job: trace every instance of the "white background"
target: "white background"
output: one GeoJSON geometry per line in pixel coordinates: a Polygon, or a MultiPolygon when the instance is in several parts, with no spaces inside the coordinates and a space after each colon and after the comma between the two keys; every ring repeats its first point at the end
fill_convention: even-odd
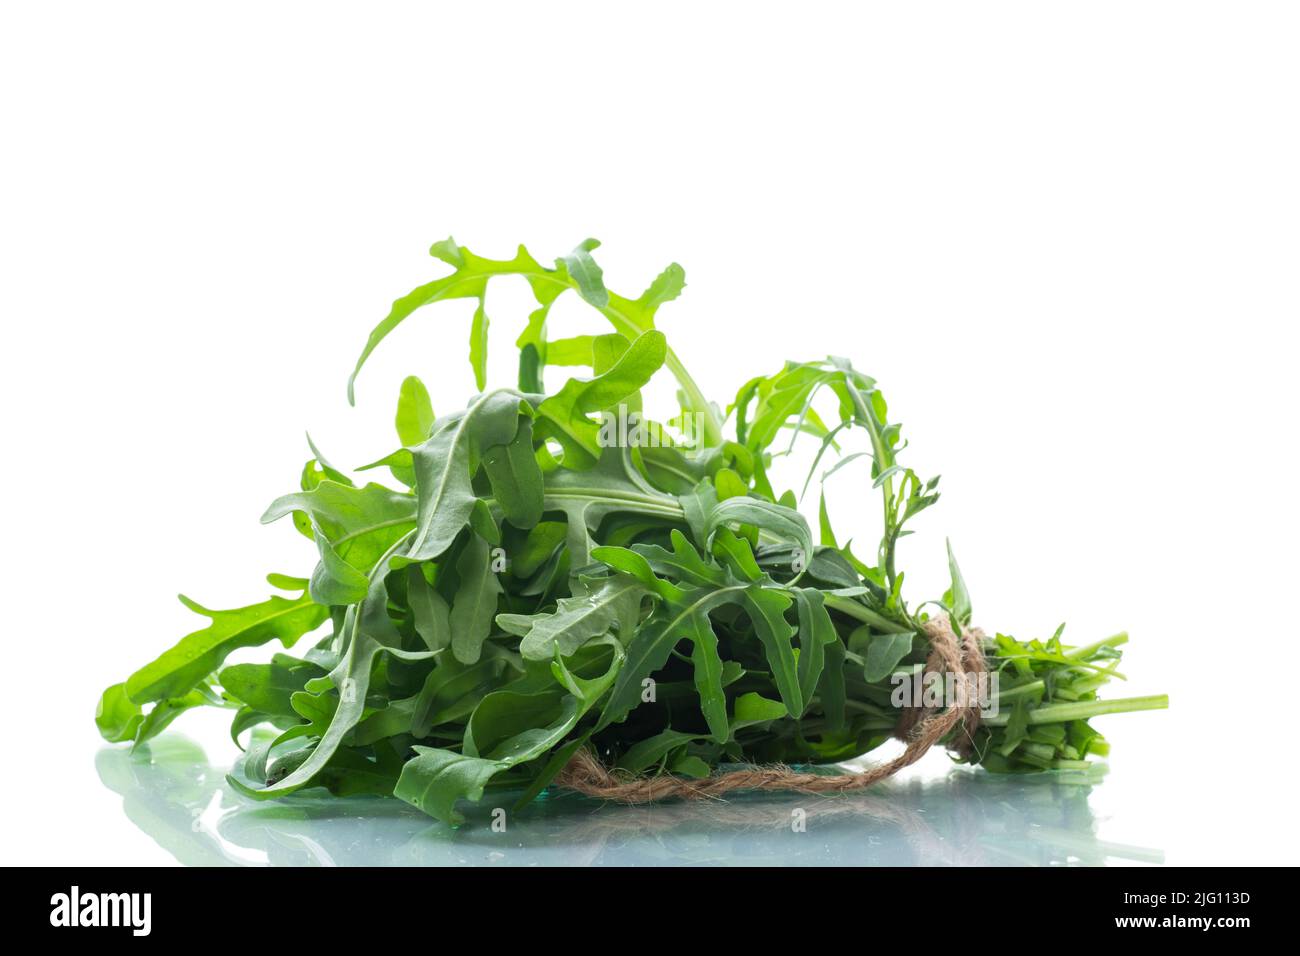
{"type": "MultiPolygon", "coordinates": [[[[466,302],[418,313],[375,354],[349,410],[343,384],[367,332],[393,298],[443,270],[424,250],[449,233],[480,254],[508,256],[521,241],[543,262],[596,235],[609,287],[633,296],[670,260],[684,264],[690,286],[659,323],[711,397],[724,404],[744,379],[792,360],[842,353],[880,380],[922,473],[943,472],[944,502],[921,519],[902,556],[914,601],[942,591],[944,535],[952,537],[984,627],[1045,637],[1064,619],[1078,642],[1129,629],[1126,694],[1169,692],[1171,710],[1098,721],[1115,746],[1101,801],[1171,862],[1215,864],[1293,860],[1296,534],[1295,355],[1300,243],[1300,19],[1294,5],[1261,3],[635,4],[8,4],[0,16],[0,320],[3,324],[4,785],[4,862],[167,862],[171,857],[128,823],[94,773],[96,695],[199,623],[173,599],[180,590],[213,607],[261,600],[266,571],[306,573],[314,552],[287,524],[259,527],[261,509],[297,481],[307,428],[333,461],[355,466],[389,452],[395,388],[405,374],[422,374],[443,412],[469,397],[466,302]]],[[[526,294],[506,283],[489,297],[496,375],[511,375],[508,353],[525,317],[526,294]]],[[[847,471],[832,489],[842,534],[874,539],[873,515],[847,471]]],[[[557,335],[595,327],[577,304],[557,310],[557,335]]],[[[229,758],[217,727],[210,754],[229,758]]]]}

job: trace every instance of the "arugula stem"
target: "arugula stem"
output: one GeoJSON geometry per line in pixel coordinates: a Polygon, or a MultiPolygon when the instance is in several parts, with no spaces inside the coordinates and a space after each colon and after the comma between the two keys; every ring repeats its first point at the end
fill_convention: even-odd
{"type": "Polygon", "coordinates": [[[675,353],[670,348],[667,352],[665,363],[681,386],[690,406],[691,411],[700,415],[704,432],[703,436],[695,436],[702,445],[707,447],[721,445],[723,441],[722,423],[713,407],[675,353]]]}
{"type": "Polygon", "coordinates": [[[893,621],[850,598],[828,593],[825,597],[825,605],[861,622],[896,633],[900,633],[904,630],[899,622],[893,621]]]}
{"type": "MultiPolygon", "coordinates": [[[[1163,709],[1168,707],[1168,695],[1151,696],[1063,703],[1046,705],[1028,711],[1027,716],[1029,725],[1052,723],[1084,719],[1107,714],[1163,709]]],[[[1010,714],[1001,713],[984,719],[984,725],[994,727],[1006,726],[1011,718],[1010,714]]]]}
{"type": "Polygon", "coordinates": [[[1064,652],[1064,656],[1070,658],[1086,658],[1103,647],[1117,647],[1126,643],[1129,639],[1127,632],[1121,632],[1108,638],[1064,652]]]}
{"type": "MultiPolygon", "coordinates": [[[[892,475],[885,477],[881,485],[883,501],[884,527],[883,556],[887,581],[891,592],[896,578],[895,557],[896,530],[894,526],[893,491],[892,475]]],[[[884,473],[889,468],[888,453],[873,414],[863,398],[860,389],[851,382],[849,389],[857,415],[862,419],[871,439],[873,453],[879,472],[884,473]]]]}
{"type": "Polygon", "coordinates": [[[1037,680],[1005,690],[1000,690],[996,697],[1000,702],[1013,698],[1027,695],[1039,692],[1045,691],[1046,685],[1044,681],[1037,680]]]}

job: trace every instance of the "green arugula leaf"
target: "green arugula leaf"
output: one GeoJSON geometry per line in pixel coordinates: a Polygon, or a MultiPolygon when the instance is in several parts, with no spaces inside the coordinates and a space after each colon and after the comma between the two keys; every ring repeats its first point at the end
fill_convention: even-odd
{"type": "Polygon", "coordinates": [[[601,440],[602,426],[589,418],[591,414],[615,407],[645,385],[666,359],[666,341],[662,333],[651,330],[640,334],[609,369],[589,379],[570,379],[556,395],[545,399],[538,407],[542,436],[556,439],[565,449],[565,467],[582,470],[593,467],[611,442],[601,440]]]}
{"type": "Polygon", "coordinates": [[[618,763],[618,769],[631,773],[638,774],[665,762],[672,752],[698,739],[696,735],[668,729],[656,735],[637,742],[626,751],[618,763]]]}
{"type": "Polygon", "coordinates": [[[497,773],[538,758],[561,743],[576,726],[580,718],[605,694],[623,664],[623,652],[616,642],[609,642],[613,651],[608,669],[596,679],[580,679],[570,672],[558,652],[552,664],[556,679],[569,693],[558,700],[554,693],[525,695],[503,690],[484,696],[467,725],[463,754],[416,746],[417,757],[406,763],[394,792],[398,797],[447,822],[464,822],[454,805],[462,798],[477,800],[490,779],[497,773]]]}
{"type": "MultiPolygon", "coordinates": [[[[814,588],[800,588],[793,591],[800,624],[798,629],[800,650],[797,661],[798,679],[801,697],[805,710],[817,691],[826,659],[826,648],[839,641],[832,621],[825,605],[825,597],[822,592],[814,588]]],[[[795,717],[802,716],[804,711],[790,711],[795,717]]]]}
{"type": "Polygon", "coordinates": [[[518,431],[509,443],[488,448],[484,453],[483,465],[498,505],[502,508],[507,521],[521,529],[530,529],[540,520],[544,506],[544,479],[533,450],[533,429],[531,419],[525,417],[519,422],[518,431]]]}
{"type": "Polygon", "coordinates": [[[483,450],[510,442],[518,434],[522,396],[512,390],[497,390],[478,397],[465,412],[440,420],[434,427],[434,434],[414,451],[418,506],[416,526],[407,554],[410,559],[422,560],[439,558],[468,522],[477,499],[471,481],[481,465],[483,450]]]}
{"type": "Polygon", "coordinates": [[[912,632],[875,634],[871,636],[867,649],[864,674],[867,681],[872,683],[885,680],[897,668],[900,661],[911,652],[914,636],[912,632]]]}
{"type": "Polygon", "coordinates": [[[416,525],[416,500],[410,495],[393,491],[378,484],[368,484],[361,488],[326,480],[312,489],[283,496],[272,503],[262,517],[262,523],[270,523],[292,512],[308,515],[321,559],[312,577],[310,589],[313,600],[322,605],[350,605],[363,599],[368,586],[368,574],[377,561],[416,525]]]}
{"type": "Polygon", "coordinates": [[[469,360],[474,373],[476,387],[480,390],[486,388],[488,336],[489,321],[485,309],[485,296],[481,295],[472,320],[469,341],[469,360]]]}
{"type": "Polygon", "coordinates": [[[420,379],[414,375],[406,377],[401,385],[395,421],[396,432],[403,446],[416,446],[427,440],[432,430],[435,420],[432,404],[428,391],[420,379]]]}
{"type": "MultiPolygon", "coordinates": [[[[555,271],[544,268],[521,245],[513,260],[492,260],[479,257],[450,239],[434,244],[432,254],[453,267],[454,273],[418,287],[395,301],[388,315],[372,330],[347,384],[349,404],[355,403],[355,381],[370,354],[403,321],[420,308],[441,301],[459,298],[484,298],[489,280],[500,275],[519,275],[525,277],[539,304],[517,344],[521,350],[532,347],[539,361],[545,360],[545,322],[550,308],[560,294],[572,288],[607,319],[619,334],[630,340],[654,328],[655,313],[661,305],[677,296],[684,284],[684,274],[678,265],[672,263],[637,300],[630,300],[604,289],[602,275],[589,254],[599,244],[589,239],[557,263],[555,271]],[[576,275],[569,269],[576,266],[576,275]]],[[[667,365],[682,386],[685,410],[700,416],[704,426],[703,438],[710,443],[721,441],[721,421],[714,406],[706,398],[675,354],[668,352],[667,365]]]]}
{"type": "Polygon", "coordinates": [[[605,580],[588,593],[559,600],[555,611],[527,615],[502,613],[496,617],[496,624],[506,632],[522,638],[518,649],[524,658],[530,660],[550,660],[557,651],[564,657],[570,656],[590,640],[613,631],[629,639],[638,619],[644,588],[636,579],[619,576],[605,580]]]}
{"type": "Polygon", "coordinates": [[[104,690],[96,710],[95,721],[103,738],[110,742],[123,742],[133,740],[144,718],[141,706],[131,700],[126,691],[126,683],[117,683],[104,690]]]}
{"type": "Polygon", "coordinates": [[[292,668],[279,663],[264,664],[244,663],[225,667],[219,672],[218,680],[227,695],[267,716],[293,716],[295,712],[290,701],[291,695],[303,691],[308,680],[321,674],[320,669],[307,663],[292,668]]]}
{"type": "Polygon", "coordinates": [[[559,469],[546,475],[544,507],[546,511],[562,511],[567,519],[566,545],[571,558],[571,567],[576,574],[591,563],[592,534],[607,518],[617,515],[633,515],[670,522],[681,520],[683,512],[677,499],[654,489],[637,474],[626,449],[609,448],[604,450],[600,459],[592,469],[584,471],[559,469]]]}
{"type": "Polygon", "coordinates": [[[721,527],[734,524],[751,525],[769,533],[779,540],[790,542],[801,549],[806,561],[813,555],[812,535],[806,520],[798,512],[784,506],[752,498],[729,498],[718,502],[708,512],[704,529],[705,537],[710,537],[721,527]]]}
{"type": "Polygon", "coordinates": [[[970,623],[972,612],[970,595],[958,565],[950,542],[947,542],[947,550],[951,581],[951,586],[945,597],[945,602],[950,609],[954,618],[959,625],[965,625],[970,623]]]}
{"type": "Polygon", "coordinates": [[[481,799],[486,785],[495,774],[506,768],[500,761],[471,757],[450,751],[417,745],[413,749],[417,755],[405,764],[394,791],[394,795],[426,813],[446,822],[457,824],[464,822],[464,817],[454,808],[461,798],[473,801],[481,799]]]}
{"type": "Polygon", "coordinates": [[[465,664],[473,664],[479,659],[484,641],[488,638],[497,609],[498,599],[503,590],[497,575],[493,570],[488,543],[475,534],[469,540],[455,563],[461,581],[453,599],[450,612],[451,650],[457,660],[465,664]]]}
{"type": "Polygon", "coordinates": [[[587,239],[566,256],[560,257],[557,261],[557,267],[565,269],[583,299],[597,308],[605,308],[609,302],[609,294],[604,285],[602,271],[589,254],[601,245],[597,239],[587,239]]]}
{"type": "Polygon", "coordinates": [[[413,565],[407,569],[407,599],[411,609],[415,631],[430,651],[439,651],[450,646],[452,637],[450,618],[450,607],[444,598],[426,580],[419,566],[413,565]]]}
{"type": "Polygon", "coordinates": [[[763,697],[754,691],[738,696],[734,705],[733,730],[738,730],[757,725],[765,724],[788,716],[788,711],[784,704],[763,697]]]}
{"type": "MultiPolygon", "coordinates": [[[[627,647],[627,659],[615,683],[597,726],[598,730],[625,719],[629,712],[639,704],[644,687],[643,682],[662,669],[675,645],[684,638],[702,646],[698,659],[710,666],[712,643],[706,635],[712,634],[707,612],[722,604],[739,599],[748,585],[733,585],[715,590],[697,588],[684,591],[678,600],[666,602],[644,622],[627,647]]],[[[720,684],[709,672],[697,678],[696,685],[721,694],[720,684]]]]}
{"type": "Polygon", "coordinates": [[[752,584],[744,591],[744,601],[757,635],[765,650],[768,663],[773,672],[773,679],[787,712],[794,717],[804,712],[804,701],[797,670],[797,664],[792,642],[796,630],[783,616],[792,603],[791,597],[782,590],[752,584]]]}
{"type": "MultiPolygon", "coordinates": [[[[292,646],[302,635],[315,629],[327,618],[327,611],[305,595],[295,599],[273,596],[265,602],[231,610],[210,610],[183,596],[181,600],[190,609],[212,620],[208,627],[190,634],[154,661],[132,674],[125,683],[125,694],[133,704],[139,704],[171,698],[182,698],[222,664],[229,653],[240,648],[258,646],[277,639],[285,648],[292,646]]],[[[109,712],[121,716],[120,704],[110,701],[109,712]]]]}
{"type": "Polygon", "coordinates": [[[265,799],[290,793],[312,784],[362,717],[376,658],[381,654],[414,660],[428,660],[434,652],[405,652],[397,646],[400,639],[387,613],[388,596],[385,579],[398,544],[377,565],[371,576],[371,587],[363,601],[348,609],[343,628],[348,646],[339,662],[328,676],[328,682],[337,692],[337,704],[327,726],[305,760],[277,782],[260,789],[251,788],[234,776],[227,778],[234,788],[255,799],[265,799]]]}

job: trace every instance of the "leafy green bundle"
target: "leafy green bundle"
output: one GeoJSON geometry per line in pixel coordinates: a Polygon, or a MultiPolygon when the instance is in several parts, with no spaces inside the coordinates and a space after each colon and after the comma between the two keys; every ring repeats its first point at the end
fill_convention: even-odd
{"type": "MultiPolygon", "coordinates": [[[[107,740],[146,742],[188,708],[209,705],[233,710],[232,738],[260,725],[231,781],[258,800],[323,786],[336,794],[393,793],[439,819],[457,821],[456,801],[480,799],[487,788],[522,791],[521,804],[540,794],[581,747],[626,773],[705,777],[727,762],[825,764],[863,755],[887,741],[898,722],[896,687],[927,667],[926,606],[962,630],[971,620],[971,601],[950,548],[951,587],[939,600],[909,609],[895,553],[909,521],[937,501],[937,485],[899,462],[900,433],[875,382],[840,358],[795,364],[745,382],[725,416],[708,401],[655,326],[656,311],[684,289],[684,271],[670,264],[636,300],[606,290],[591,239],[545,268],[522,247],[511,260],[482,259],[448,238],[430,250],[453,271],[402,296],[369,337],[349,384],[383,338],[418,308],[447,299],[476,298],[469,354],[480,393],[463,410],[435,419],[427,390],[414,376],[402,383],[395,420],[402,447],[360,471],[385,467],[399,487],[355,483],[313,448],[298,490],[273,502],[262,520],[286,517],[316,545],[319,559],[310,579],[269,576],[282,596],[220,612],[181,599],[211,622],[101,696],[96,723],[107,740]],[[829,451],[839,458],[821,477],[858,460],[882,500],[883,534],[870,563],[836,540],[822,494],[817,541],[790,491],[777,495],[768,477],[783,434],[819,443],[804,491],[829,451]],[[488,283],[503,274],[524,277],[537,301],[520,338],[517,387],[486,389],[488,283]],[[556,299],[570,289],[608,320],[613,332],[547,340],[547,317],[556,299]],[[644,416],[640,391],[662,367],[677,379],[680,409],[664,423],[644,416]],[[233,651],[278,640],[286,649],[322,626],[327,632],[299,657],[277,652],[267,663],[224,663],[233,651]],[[541,382],[546,366],[584,369],[549,395],[541,382]],[[864,451],[842,453],[853,435],[863,436],[864,451]],[[814,407],[820,394],[836,409],[833,418],[814,407]]],[[[1164,696],[1101,701],[1096,692],[1117,673],[1123,634],[1082,647],[1064,645],[1059,631],[1050,640],[983,639],[986,667],[998,676],[995,716],[986,716],[960,758],[995,771],[1074,769],[1107,750],[1089,717],[1166,706],[1164,696]]]]}

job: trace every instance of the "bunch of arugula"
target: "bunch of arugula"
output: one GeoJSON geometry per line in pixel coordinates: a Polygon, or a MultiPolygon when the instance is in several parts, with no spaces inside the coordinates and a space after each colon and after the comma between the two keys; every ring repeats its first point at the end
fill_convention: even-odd
{"type": "MultiPolygon", "coordinates": [[[[282,596],[220,612],[181,599],[211,622],[101,696],[96,723],[107,740],[146,742],[188,708],[207,705],[233,710],[232,738],[260,725],[231,781],[258,800],[323,786],[335,794],[392,793],[441,820],[458,821],[457,800],[479,800],[487,788],[522,791],[521,804],[537,796],[582,746],[626,772],[705,776],[726,762],[826,764],[864,755],[889,739],[900,714],[890,703],[897,681],[925,668],[927,606],[964,627],[972,615],[969,595],[950,548],[951,587],[941,599],[912,610],[904,600],[896,547],[909,521],[938,500],[937,478],[925,481],[898,460],[901,435],[875,382],[840,358],[795,364],[745,382],[725,417],[703,394],[655,326],[656,311],[684,289],[684,271],[670,264],[636,300],[606,290],[591,239],[545,268],[522,247],[512,260],[483,259],[448,239],[430,250],[453,271],[400,297],[366,342],[348,388],[377,344],[418,308],[446,299],[476,298],[469,353],[479,392],[463,410],[436,419],[425,386],[412,376],[401,386],[395,422],[402,447],[360,471],[385,467],[399,487],[356,483],[313,448],[296,491],[273,502],[262,521],[287,517],[316,545],[319,559],[310,579],[268,576],[282,596]],[[777,495],[768,474],[783,434],[819,442],[804,492],[828,451],[841,457],[821,478],[856,460],[867,464],[883,505],[883,535],[870,564],[836,541],[822,494],[817,542],[791,491],[777,495]],[[517,387],[486,389],[488,283],[503,274],[524,277],[537,301],[520,337],[517,387]],[[607,319],[613,332],[548,340],[547,313],[570,290],[607,319]],[[640,389],[664,366],[677,379],[680,412],[663,424],[642,416],[640,389]],[[322,626],[326,633],[301,657],[276,652],[267,663],[223,664],[232,651],[279,640],[285,649],[322,626]],[[548,396],[541,381],[547,366],[587,369],[548,396]],[[863,434],[865,451],[840,454],[851,433],[863,434]],[[817,411],[817,396],[829,396],[836,418],[817,411]]],[[[1096,692],[1117,673],[1123,634],[1078,648],[1064,645],[1059,631],[1050,640],[1021,642],[1000,633],[984,642],[987,667],[999,675],[997,716],[986,717],[964,759],[995,771],[1077,769],[1108,748],[1088,719],[1103,714],[1166,706],[1164,696],[1101,701],[1096,692]]]]}

